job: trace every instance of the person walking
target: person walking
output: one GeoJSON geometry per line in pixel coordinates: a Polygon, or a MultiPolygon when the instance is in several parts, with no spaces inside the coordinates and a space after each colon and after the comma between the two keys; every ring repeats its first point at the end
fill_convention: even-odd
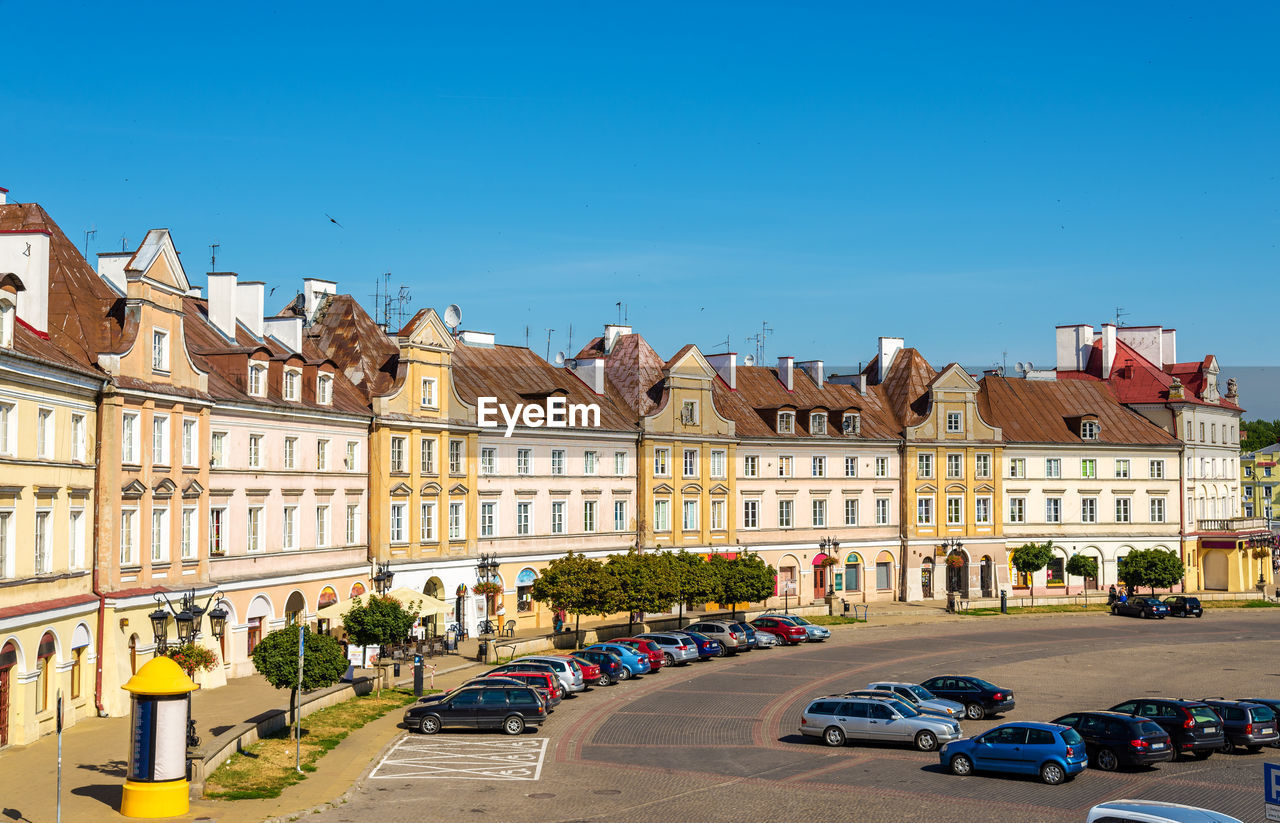
{"type": "Polygon", "coordinates": [[[1116,602],[1117,598],[1117,592],[1116,588],[1114,584],[1109,587],[1107,604],[1108,606],[1112,605],[1116,602]]]}

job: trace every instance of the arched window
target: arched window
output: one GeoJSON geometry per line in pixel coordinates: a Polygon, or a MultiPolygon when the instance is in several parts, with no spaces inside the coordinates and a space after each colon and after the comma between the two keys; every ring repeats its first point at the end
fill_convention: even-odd
{"type": "Polygon", "coordinates": [[[843,590],[847,592],[861,591],[862,587],[862,559],[858,553],[854,552],[850,552],[846,558],[844,565],[843,590]]]}
{"type": "Polygon", "coordinates": [[[517,593],[517,612],[532,612],[533,606],[531,590],[537,577],[535,570],[531,568],[525,568],[520,571],[516,579],[517,593]]]}
{"type": "Polygon", "coordinates": [[[41,639],[37,653],[37,712],[47,711],[49,704],[50,684],[53,674],[54,659],[56,651],[56,641],[52,632],[46,632],[41,639]]]}

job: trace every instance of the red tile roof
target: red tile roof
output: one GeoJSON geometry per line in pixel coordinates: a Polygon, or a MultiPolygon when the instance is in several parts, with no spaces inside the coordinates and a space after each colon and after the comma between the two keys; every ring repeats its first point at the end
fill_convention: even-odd
{"type": "MultiPolygon", "coordinates": [[[[1169,402],[1169,388],[1176,376],[1182,383],[1184,390],[1183,402],[1200,405],[1215,406],[1235,411],[1243,411],[1240,407],[1223,396],[1214,404],[1199,398],[1205,389],[1206,372],[1213,356],[1208,356],[1199,362],[1169,364],[1162,370],[1123,341],[1117,339],[1115,357],[1108,380],[1120,402],[1132,404],[1156,403],[1161,404],[1169,402]]],[[[1093,342],[1084,371],[1058,371],[1058,379],[1075,380],[1102,380],[1102,340],[1093,342]]]]}
{"type": "Polygon", "coordinates": [[[929,387],[938,374],[915,348],[903,348],[896,354],[885,377],[881,382],[892,410],[903,427],[917,425],[926,419],[929,406],[929,387]]]}
{"type": "Polygon", "coordinates": [[[0,608],[0,619],[13,618],[95,602],[98,598],[92,594],[82,594],[44,600],[0,608]]]}
{"type": "Polygon", "coordinates": [[[1100,381],[1043,381],[986,376],[979,383],[980,389],[977,399],[979,411],[985,421],[1001,428],[1004,442],[1079,444],[1085,442],[1069,423],[1069,419],[1096,414],[1099,424],[1098,443],[1109,444],[1177,445],[1179,441],[1167,432],[1122,404],[1108,384],[1100,381]]]}

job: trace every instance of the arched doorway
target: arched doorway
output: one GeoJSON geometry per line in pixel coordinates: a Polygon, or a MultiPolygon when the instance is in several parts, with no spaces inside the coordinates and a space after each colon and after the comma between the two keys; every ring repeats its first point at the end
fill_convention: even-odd
{"type": "Polygon", "coordinates": [[[843,583],[843,591],[848,592],[862,592],[862,559],[857,552],[850,552],[845,561],[843,583]]]}
{"type": "Polygon", "coordinates": [[[54,677],[54,668],[56,663],[57,647],[57,640],[52,631],[46,631],[40,641],[37,652],[37,671],[36,712],[40,713],[46,711],[50,705],[51,683],[54,677]]]}
{"type": "Polygon", "coordinates": [[[969,597],[969,564],[967,554],[962,550],[956,550],[948,554],[946,558],[947,592],[956,592],[963,597],[969,597]]]}
{"type": "Polygon", "coordinates": [[[520,571],[516,578],[517,614],[532,614],[534,605],[531,593],[532,588],[537,578],[537,572],[532,568],[526,567],[520,571]]]}
{"type": "Polygon", "coordinates": [[[983,598],[994,597],[994,565],[992,559],[989,555],[985,555],[981,558],[980,565],[980,585],[983,598]]]}
{"type": "Polygon", "coordinates": [[[814,556],[813,563],[814,582],[813,585],[813,596],[814,600],[818,600],[825,599],[827,592],[827,579],[829,563],[828,555],[821,552],[814,556]]]}
{"type": "Polygon", "coordinates": [[[1205,553],[1204,558],[1204,588],[1208,590],[1225,591],[1229,589],[1229,563],[1226,551],[1212,550],[1205,553]]]}
{"type": "Polygon", "coordinates": [[[427,595],[441,600],[445,600],[445,588],[442,580],[438,577],[432,577],[424,584],[423,593],[427,595]]]}
{"type": "MultiPolygon", "coordinates": [[[[331,586],[326,586],[322,590],[317,601],[317,615],[321,610],[338,602],[338,597],[335,590],[331,586]]],[[[331,621],[327,618],[318,618],[317,632],[327,634],[330,632],[331,621]]]]}
{"type": "Polygon", "coordinates": [[[927,599],[933,599],[934,570],[935,571],[933,558],[927,556],[922,562],[920,575],[921,579],[921,584],[922,598],[927,599]]]}
{"type": "Polygon", "coordinates": [[[7,641],[0,650],[0,747],[8,745],[9,735],[9,711],[12,677],[12,673],[18,661],[17,656],[17,646],[11,641],[7,641]]]}
{"type": "Polygon", "coordinates": [[[246,654],[250,656],[263,636],[263,623],[273,617],[273,608],[269,600],[263,595],[257,595],[251,602],[246,615],[246,654]]]}
{"type": "Polygon", "coordinates": [[[289,595],[286,601],[285,610],[286,625],[293,626],[299,625],[305,616],[306,609],[305,596],[299,591],[296,590],[289,595]]]}
{"type": "Polygon", "coordinates": [[[778,569],[778,575],[776,579],[777,594],[783,596],[784,610],[792,598],[798,599],[798,560],[790,555],[784,556],[778,569]]]}

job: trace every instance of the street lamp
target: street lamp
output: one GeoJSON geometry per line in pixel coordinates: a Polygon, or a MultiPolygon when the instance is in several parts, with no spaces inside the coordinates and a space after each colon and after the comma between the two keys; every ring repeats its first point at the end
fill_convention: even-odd
{"type": "MultiPolygon", "coordinates": [[[[495,554],[480,553],[477,565],[477,577],[480,583],[488,583],[492,581],[492,577],[500,565],[495,554]]],[[[483,596],[484,601],[485,615],[482,634],[492,634],[489,616],[489,592],[486,590],[483,596]]]]}
{"type": "MultiPolygon", "coordinates": [[[[838,550],[840,544],[836,538],[832,537],[825,537],[819,540],[818,547],[825,552],[829,549],[834,553],[838,550]]],[[[836,564],[832,563],[827,565],[826,579],[828,596],[834,596],[833,576],[829,569],[836,564]]],[[[828,559],[832,556],[828,554],[828,559]]]]}
{"type": "Polygon", "coordinates": [[[377,592],[381,596],[392,589],[392,582],[395,574],[390,568],[390,562],[378,565],[376,573],[371,578],[377,592]]]}
{"type": "Polygon", "coordinates": [[[167,647],[167,624],[169,617],[169,612],[158,606],[149,616],[153,631],[156,648],[158,653],[163,654],[167,647]]]}
{"type": "Polygon", "coordinates": [[[167,648],[167,623],[170,616],[174,619],[179,645],[194,643],[200,636],[201,619],[207,613],[210,619],[210,632],[214,639],[220,641],[224,635],[228,612],[219,605],[210,612],[208,604],[223,597],[221,590],[211,593],[202,606],[197,603],[194,588],[183,594],[179,606],[175,607],[164,592],[156,593],[154,597],[157,607],[149,616],[158,653],[163,653],[167,648]]]}

